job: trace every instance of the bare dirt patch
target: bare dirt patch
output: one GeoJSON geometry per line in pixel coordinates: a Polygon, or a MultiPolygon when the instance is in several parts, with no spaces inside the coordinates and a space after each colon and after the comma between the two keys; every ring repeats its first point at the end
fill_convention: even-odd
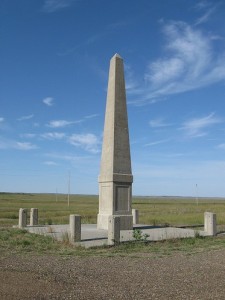
{"type": "Polygon", "coordinates": [[[83,257],[69,256],[63,257],[55,255],[51,255],[9,254],[1,258],[0,265],[0,298],[12,300],[15,299],[133,299],[137,300],[148,299],[224,299],[225,291],[224,279],[225,277],[225,249],[187,255],[176,253],[169,256],[161,257],[150,256],[132,257],[83,257]]]}

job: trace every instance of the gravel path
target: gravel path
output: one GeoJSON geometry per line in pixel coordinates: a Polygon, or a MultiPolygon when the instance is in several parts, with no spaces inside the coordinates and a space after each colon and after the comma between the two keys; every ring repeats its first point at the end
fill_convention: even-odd
{"type": "Polygon", "coordinates": [[[4,300],[23,299],[94,299],[129,299],[133,300],[152,299],[156,300],[159,299],[205,299],[225,299],[225,250],[216,250],[213,251],[189,255],[179,254],[158,258],[152,256],[132,257],[69,257],[65,258],[51,255],[35,256],[28,255],[23,257],[15,255],[8,256],[0,259],[0,299],[4,300]]]}

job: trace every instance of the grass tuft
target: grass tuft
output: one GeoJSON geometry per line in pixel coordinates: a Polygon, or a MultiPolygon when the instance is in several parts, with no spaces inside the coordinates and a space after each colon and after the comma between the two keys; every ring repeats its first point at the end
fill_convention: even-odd
{"type": "Polygon", "coordinates": [[[118,256],[131,256],[140,257],[145,256],[154,257],[156,256],[161,257],[171,255],[174,253],[190,254],[217,249],[225,248],[225,236],[217,237],[199,237],[169,240],[155,242],[141,241],[122,243],[114,247],[107,246],[97,247],[86,249],[80,246],[72,246],[69,242],[69,238],[68,234],[65,234],[65,238],[60,242],[55,240],[51,237],[42,235],[31,234],[24,230],[3,228],[4,229],[0,229],[0,256],[5,256],[13,253],[22,254],[49,254],[65,256],[105,256],[109,257],[118,256]]]}

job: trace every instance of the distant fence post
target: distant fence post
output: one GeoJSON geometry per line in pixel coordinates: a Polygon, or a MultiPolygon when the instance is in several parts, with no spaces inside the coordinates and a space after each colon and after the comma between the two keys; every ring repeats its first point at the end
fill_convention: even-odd
{"type": "Polygon", "coordinates": [[[139,211],[136,209],[132,209],[133,222],[134,226],[135,224],[139,224],[139,211]]]}
{"type": "Polygon", "coordinates": [[[70,220],[69,224],[70,228],[70,238],[71,242],[80,242],[81,240],[81,216],[79,215],[70,215],[70,220]]]}
{"type": "Polygon", "coordinates": [[[214,213],[209,212],[205,212],[204,215],[204,230],[207,235],[211,236],[215,236],[217,234],[216,219],[216,214],[214,213]]]}
{"type": "Polygon", "coordinates": [[[18,227],[21,228],[26,227],[27,223],[27,209],[21,208],[19,210],[19,222],[18,227]]]}
{"type": "Polygon", "coordinates": [[[112,245],[119,244],[120,242],[120,217],[118,216],[109,216],[108,223],[108,245],[112,245]]]}
{"type": "Polygon", "coordinates": [[[30,213],[30,226],[33,226],[38,225],[38,209],[36,208],[31,208],[30,213]]]}

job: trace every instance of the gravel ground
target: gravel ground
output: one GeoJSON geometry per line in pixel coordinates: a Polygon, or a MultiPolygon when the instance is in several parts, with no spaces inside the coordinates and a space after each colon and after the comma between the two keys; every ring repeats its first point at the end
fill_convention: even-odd
{"type": "Polygon", "coordinates": [[[219,299],[225,299],[225,250],[216,250],[214,251],[206,252],[188,255],[174,253],[173,255],[164,257],[155,257],[152,255],[143,255],[139,257],[75,257],[73,256],[65,258],[51,255],[33,256],[10,255],[0,260],[0,299],[73,299],[135,299],[139,300],[146,299],[219,299]]]}

